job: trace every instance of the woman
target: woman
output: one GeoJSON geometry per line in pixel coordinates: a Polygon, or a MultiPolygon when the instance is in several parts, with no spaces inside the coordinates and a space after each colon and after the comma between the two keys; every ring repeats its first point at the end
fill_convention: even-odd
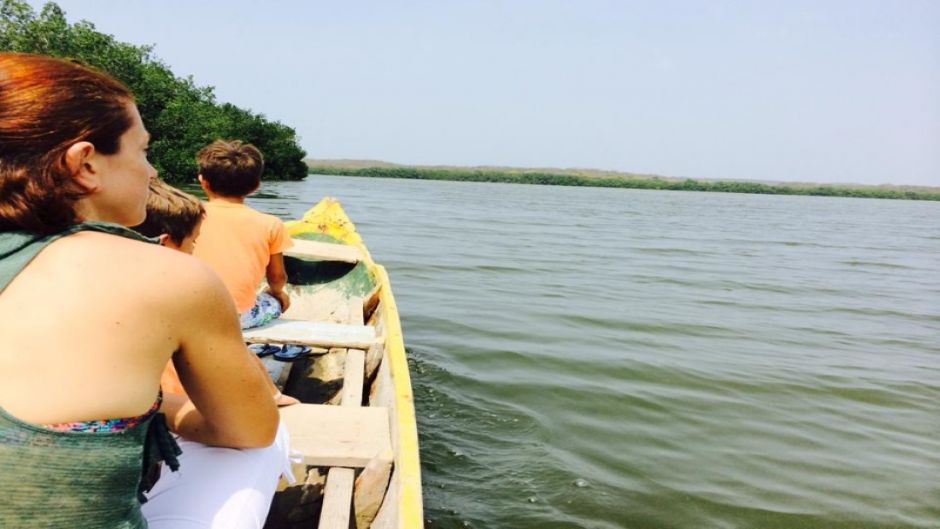
{"type": "Polygon", "coordinates": [[[277,428],[278,415],[265,381],[242,342],[235,307],[223,285],[208,268],[187,255],[162,248],[122,227],[137,225],[144,219],[148,183],[157,174],[147,160],[148,135],[130,92],[118,82],[98,72],[67,61],[33,55],[0,53],[0,332],[0,482],[0,527],[145,527],[138,498],[144,459],[174,455],[157,406],[172,430],[189,439],[216,446],[246,448],[270,446],[277,428]],[[158,397],[161,372],[171,357],[191,401],[158,397]]]}

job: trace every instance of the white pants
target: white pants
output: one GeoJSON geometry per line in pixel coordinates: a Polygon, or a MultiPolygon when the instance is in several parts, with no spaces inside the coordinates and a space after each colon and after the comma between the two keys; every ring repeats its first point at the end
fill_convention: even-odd
{"type": "Polygon", "coordinates": [[[283,474],[293,481],[290,469],[288,436],[285,426],[281,422],[274,442],[270,447],[255,449],[234,449],[214,447],[180,438],[178,442],[183,454],[179,457],[180,467],[176,473],[165,467],[155,487],[147,494],[148,502],[142,505],[142,511],[151,529],[259,529],[263,527],[279,477],[283,474]]]}

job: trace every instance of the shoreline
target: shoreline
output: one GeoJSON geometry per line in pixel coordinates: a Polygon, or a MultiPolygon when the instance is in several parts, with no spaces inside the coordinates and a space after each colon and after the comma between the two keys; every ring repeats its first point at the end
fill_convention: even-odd
{"type": "Polygon", "coordinates": [[[689,178],[674,178],[651,175],[633,175],[626,173],[615,173],[611,176],[576,174],[560,171],[533,169],[503,170],[504,169],[399,166],[390,164],[358,166],[354,164],[334,165],[310,160],[308,164],[308,174],[456,181],[592,187],[739,193],[754,194],[795,195],[940,201],[940,188],[928,188],[917,186],[871,186],[847,184],[774,183],[728,180],[700,180],[689,178]]]}

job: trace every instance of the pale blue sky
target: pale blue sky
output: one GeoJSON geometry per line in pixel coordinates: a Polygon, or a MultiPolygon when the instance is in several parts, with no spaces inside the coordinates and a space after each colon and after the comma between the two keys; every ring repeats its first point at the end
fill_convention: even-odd
{"type": "Polygon", "coordinates": [[[156,45],[155,52],[179,75],[192,75],[198,84],[215,86],[217,97],[296,127],[309,156],[319,158],[365,158],[417,164],[583,167],[704,178],[940,185],[940,2],[930,0],[852,1],[508,1],[320,2],[306,1],[61,0],[70,22],[85,18],[122,41],[156,45]]]}

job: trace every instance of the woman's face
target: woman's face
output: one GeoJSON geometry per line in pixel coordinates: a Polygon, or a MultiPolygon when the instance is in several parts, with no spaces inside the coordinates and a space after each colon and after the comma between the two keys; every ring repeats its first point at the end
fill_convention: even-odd
{"type": "Polygon", "coordinates": [[[133,103],[128,103],[128,110],[133,125],[120,137],[118,153],[108,155],[99,154],[100,159],[96,166],[96,170],[100,171],[100,188],[88,198],[94,203],[97,218],[87,220],[98,220],[112,222],[127,226],[136,226],[146,218],[146,206],[149,190],[149,182],[158,175],[147,159],[147,150],[150,137],[142,122],[138,109],[133,103]]]}

